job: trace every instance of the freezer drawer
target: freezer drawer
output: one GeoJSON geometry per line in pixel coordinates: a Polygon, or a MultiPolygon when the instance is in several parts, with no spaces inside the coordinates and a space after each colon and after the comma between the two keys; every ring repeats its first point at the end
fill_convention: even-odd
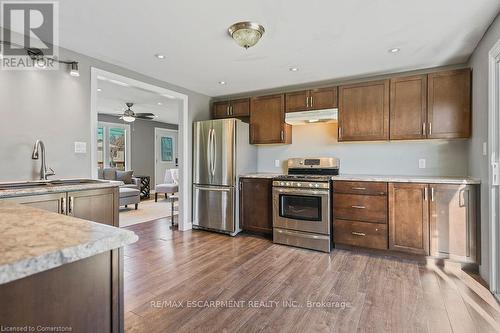
{"type": "Polygon", "coordinates": [[[205,228],[231,233],[236,232],[235,223],[235,188],[231,187],[211,186],[193,185],[193,225],[205,228]]]}

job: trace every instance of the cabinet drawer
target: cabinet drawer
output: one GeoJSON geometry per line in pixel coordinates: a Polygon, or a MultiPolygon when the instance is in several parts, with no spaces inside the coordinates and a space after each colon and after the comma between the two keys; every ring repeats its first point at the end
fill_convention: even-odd
{"type": "Polygon", "coordinates": [[[334,236],[334,243],[370,248],[388,250],[387,233],[387,228],[385,224],[369,223],[336,219],[334,222],[334,228],[333,232],[334,236]]]}
{"type": "Polygon", "coordinates": [[[339,193],[357,194],[374,195],[387,195],[387,183],[383,182],[373,182],[341,181],[334,181],[333,186],[334,192],[339,193]]]}
{"type": "Polygon", "coordinates": [[[336,218],[341,219],[363,221],[370,222],[383,223],[387,223],[387,196],[381,196],[361,195],[353,194],[345,194],[335,193],[333,197],[334,205],[334,214],[336,218]]]}

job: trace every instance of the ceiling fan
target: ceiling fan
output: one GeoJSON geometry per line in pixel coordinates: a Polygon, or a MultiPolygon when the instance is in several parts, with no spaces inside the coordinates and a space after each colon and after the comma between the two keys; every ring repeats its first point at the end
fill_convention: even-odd
{"type": "Polygon", "coordinates": [[[134,104],[135,103],[127,102],[126,104],[127,108],[121,116],[120,119],[124,120],[126,122],[133,122],[137,119],[141,119],[152,120],[156,118],[156,115],[152,113],[135,113],[131,108],[134,104]]]}

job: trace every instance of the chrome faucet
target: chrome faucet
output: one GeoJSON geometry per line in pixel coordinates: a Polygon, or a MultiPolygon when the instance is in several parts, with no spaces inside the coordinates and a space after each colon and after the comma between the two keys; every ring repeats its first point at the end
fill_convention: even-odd
{"type": "Polygon", "coordinates": [[[39,159],[39,150],[41,150],[41,161],[40,176],[40,180],[47,180],[49,175],[50,176],[55,175],[55,173],[53,169],[52,168],[48,168],[46,164],[45,150],[45,146],[42,140],[37,140],[34,145],[32,155],[32,159],[36,160],[39,159]]]}

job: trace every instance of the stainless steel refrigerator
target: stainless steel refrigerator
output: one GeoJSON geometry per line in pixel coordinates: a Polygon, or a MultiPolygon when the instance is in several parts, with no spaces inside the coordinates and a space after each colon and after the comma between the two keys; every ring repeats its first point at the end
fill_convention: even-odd
{"type": "Polygon", "coordinates": [[[221,119],[195,122],[193,127],[193,227],[207,229],[235,235],[240,231],[239,223],[238,176],[242,174],[255,172],[257,168],[257,148],[249,144],[249,125],[237,119],[221,119]]]}

